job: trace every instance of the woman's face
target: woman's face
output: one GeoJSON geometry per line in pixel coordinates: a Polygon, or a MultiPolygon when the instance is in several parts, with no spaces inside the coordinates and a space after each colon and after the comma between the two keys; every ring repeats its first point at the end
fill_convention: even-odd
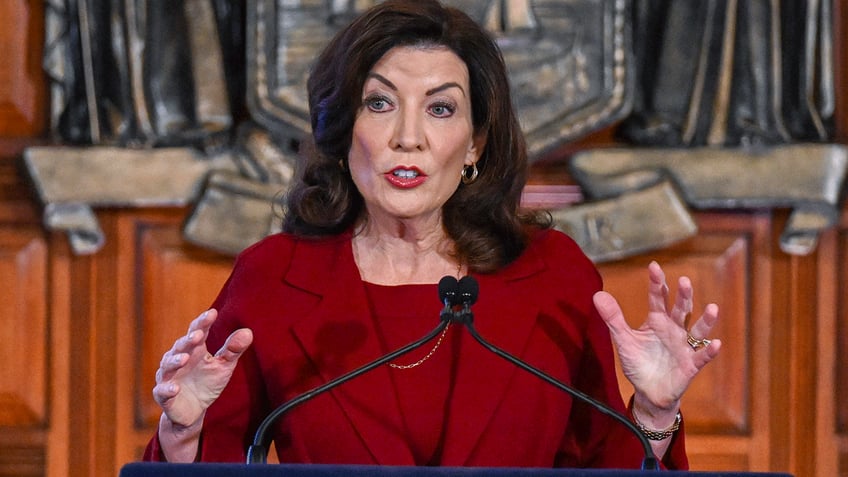
{"type": "Polygon", "coordinates": [[[458,187],[463,166],[476,163],[484,145],[474,141],[468,70],[464,62],[448,48],[395,47],[387,52],[370,71],[363,86],[361,107],[355,119],[349,156],[349,168],[354,182],[363,196],[370,217],[377,219],[409,219],[440,220],[441,208],[458,187]]]}

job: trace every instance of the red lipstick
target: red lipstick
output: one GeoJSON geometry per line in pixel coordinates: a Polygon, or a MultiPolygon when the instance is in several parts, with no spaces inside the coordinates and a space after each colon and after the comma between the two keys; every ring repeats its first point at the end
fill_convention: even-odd
{"type": "Polygon", "coordinates": [[[406,189],[417,187],[427,180],[427,176],[416,167],[409,167],[399,166],[384,174],[384,176],[389,183],[395,187],[406,189]]]}

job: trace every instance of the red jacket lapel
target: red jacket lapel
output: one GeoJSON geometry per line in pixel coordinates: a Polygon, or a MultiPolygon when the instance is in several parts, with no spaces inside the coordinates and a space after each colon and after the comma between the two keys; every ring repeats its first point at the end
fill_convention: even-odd
{"type": "MultiPolygon", "coordinates": [[[[321,300],[313,312],[299,320],[292,328],[294,335],[323,378],[327,382],[368,363],[385,354],[379,343],[363,286],[350,247],[350,236],[346,235],[339,240],[331,242],[329,246],[303,241],[297,245],[302,249],[293,254],[295,258],[285,279],[290,284],[320,296],[321,300]]],[[[370,453],[376,464],[397,463],[404,460],[413,465],[413,457],[403,435],[403,423],[387,367],[382,365],[329,391],[359,434],[366,452],[370,453]]]]}

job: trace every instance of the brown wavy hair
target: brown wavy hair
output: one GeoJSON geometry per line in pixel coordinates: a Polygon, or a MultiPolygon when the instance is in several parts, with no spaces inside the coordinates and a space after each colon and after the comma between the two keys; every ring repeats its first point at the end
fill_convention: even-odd
{"type": "Polygon", "coordinates": [[[317,59],[307,83],[313,142],[299,173],[299,179],[288,193],[283,230],[303,236],[322,236],[340,233],[348,229],[365,214],[364,201],[346,169],[354,122],[361,103],[362,89],[367,75],[377,61],[392,48],[402,46],[448,48],[464,61],[469,71],[474,137],[486,137],[486,143],[478,162],[479,176],[474,183],[460,185],[443,207],[443,224],[449,237],[454,240],[456,257],[476,272],[491,272],[509,263],[519,256],[528,244],[528,226],[550,226],[549,215],[520,210],[520,197],[528,176],[528,160],[525,140],[512,105],[506,67],[499,48],[489,35],[464,12],[432,0],[388,0],[366,11],[337,33],[317,59]]]}

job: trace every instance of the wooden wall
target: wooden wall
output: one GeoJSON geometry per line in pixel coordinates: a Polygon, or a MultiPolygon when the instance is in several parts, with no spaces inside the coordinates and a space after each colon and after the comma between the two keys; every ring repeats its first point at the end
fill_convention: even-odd
{"type": "MultiPolygon", "coordinates": [[[[44,2],[38,0],[6,0],[0,3],[0,164],[0,295],[4,325],[0,330],[0,476],[115,476],[122,464],[137,459],[155,427],[158,411],[150,396],[154,371],[162,352],[185,330],[189,320],[208,305],[228,274],[232,259],[185,244],[179,232],[185,209],[98,210],[98,217],[106,235],[106,247],[94,256],[73,256],[64,236],[47,233],[41,225],[41,210],[20,167],[20,154],[25,146],[45,141],[47,92],[40,64],[44,2]]],[[[685,242],[658,252],[600,266],[609,290],[621,299],[634,324],[645,314],[645,266],[656,258],[671,276],[690,274],[696,286],[696,310],[710,300],[721,304],[722,322],[715,334],[725,342],[722,354],[693,385],[684,402],[691,460],[696,470],[784,471],[800,477],[848,475],[848,259],[848,212],[837,227],[824,235],[815,254],[802,258],[781,253],[777,242],[787,215],[785,211],[698,212],[699,235],[685,242]]],[[[558,170],[534,170],[534,181],[566,183],[558,170]]],[[[837,92],[845,91],[845,53],[839,55],[837,92]]],[[[842,38],[847,16],[838,4],[837,38],[842,38]]],[[[846,118],[848,95],[839,94],[839,118],[846,118]]],[[[845,120],[841,120],[839,138],[845,142],[845,120]]],[[[608,140],[602,132],[587,142],[608,140]]]]}

